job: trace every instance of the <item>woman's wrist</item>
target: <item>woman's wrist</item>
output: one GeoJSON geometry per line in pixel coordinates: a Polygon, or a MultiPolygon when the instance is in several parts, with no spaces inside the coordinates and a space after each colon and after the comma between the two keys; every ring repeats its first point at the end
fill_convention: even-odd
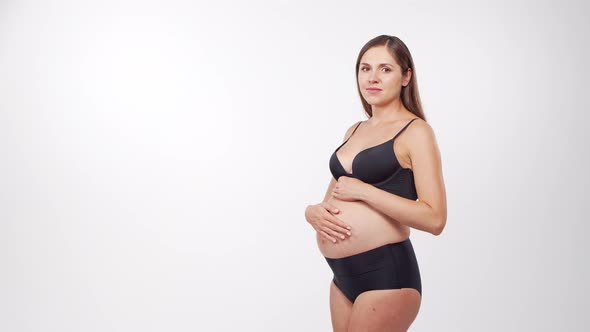
{"type": "Polygon", "coordinates": [[[365,183],[365,184],[362,190],[361,190],[359,199],[367,203],[369,202],[372,192],[374,188],[371,184],[365,183]]]}

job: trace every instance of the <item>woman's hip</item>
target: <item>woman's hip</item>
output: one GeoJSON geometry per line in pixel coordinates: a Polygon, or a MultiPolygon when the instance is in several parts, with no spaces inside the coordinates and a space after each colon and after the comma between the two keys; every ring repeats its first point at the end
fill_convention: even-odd
{"type": "Polygon", "coordinates": [[[346,257],[338,258],[332,258],[324,257],[334,274],[334,279],[338,281],[351,283],[351,285],[362,283],[364,288],[371,288],[371,284],[386,284],[393,288],[411,287],[418,289],[421,293],[421,279],[419,267],[413,246],[409,238],[400,242],[390,243],[346,257]]]}

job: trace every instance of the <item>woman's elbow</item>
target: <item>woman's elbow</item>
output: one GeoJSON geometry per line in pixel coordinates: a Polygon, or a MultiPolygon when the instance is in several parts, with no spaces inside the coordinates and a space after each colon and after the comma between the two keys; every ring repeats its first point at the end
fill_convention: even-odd
{"type": "Polygon", "coordinates": [[[444,217],[436,218],[434,222],[433,221],[433,225],[434,225],[431,233],[436,236],[440,235],[444,229],[446,225],[446,216],[442,216],[444,217]]]}

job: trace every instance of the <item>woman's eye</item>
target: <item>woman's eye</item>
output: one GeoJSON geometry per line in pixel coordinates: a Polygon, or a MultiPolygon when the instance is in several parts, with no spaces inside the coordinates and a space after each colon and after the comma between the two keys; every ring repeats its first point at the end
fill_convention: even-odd
{"type": "MultiPolygon", "coordinates": [[[[382,69],[386,72],[390,72],[392,70],[390,69],[385,67],[382,69]]],[[[365,71],[370,69],[367,67],[363,67],[362,66],[361,71],[365,71]]]]}

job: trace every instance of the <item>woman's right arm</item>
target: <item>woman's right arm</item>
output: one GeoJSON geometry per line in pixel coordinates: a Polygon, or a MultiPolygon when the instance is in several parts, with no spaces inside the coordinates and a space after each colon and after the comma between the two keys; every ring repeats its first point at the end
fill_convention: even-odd
{"type": "Polygon", "coordinates": [[[324,199],[321,203],[313,205],[308,205],[305,211],[305,217],[308,223],[321,235],[325,238],[334,243],[336,243],[337,239],[344,240],[346,237],[351,235],[350,231],[351,227],[345,223],[336,216],[339,212],[337,208],[327,202],[331,195],[332,188],[333,188],[336,182],[332,177],[324,199]]]}
{"type": "MultiPolygon", "coordinates": [[[[305,211],[306,220],[311,224],[314,229],[324,237],[333,242],[336,243],[336,238],[345,239],[345,235],[351,235],[350,231],[351,227],[335,216],[339,211],[338,209],[327,202],[331,197],[333,188],[337,182],[332,176],[323,200],[321,203],[314,205],[308,205],[305,211]]],[[[358,123],[358,121],[346,131],[343,142],[347,140],[358,123]]]]}

